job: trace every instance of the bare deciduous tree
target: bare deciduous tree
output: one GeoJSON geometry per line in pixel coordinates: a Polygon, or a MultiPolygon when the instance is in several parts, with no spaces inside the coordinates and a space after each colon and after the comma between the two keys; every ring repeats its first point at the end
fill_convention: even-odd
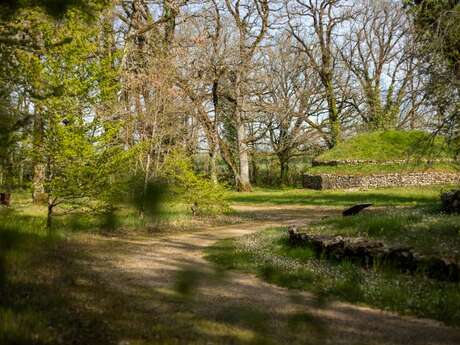
{"type": "Polygon", "coordinates": [[[296,1],[286,0],[285,4],[288,20],[289,31],[298,43],[297,46],[304,54],[306,58],[306,62],[311,65],[322,84],[324,90],[324,94],[328,107],[329,134],[327,142],[330,147],[334,147],[341,138],[341,115],[346,103],[342,100],[337,92],[336,70],[338,55],[334,48],[334,39],[340,25],[351,19],[351,14],[349,6],[345,0],[320,0],[296,1]]]}
{"type": "Polygon", "coordinates": [[[325,125],[319,115],[324,107],[320,85],[317,79],[311,77],[312,70],[300,58],[300,52],[292,47],[292,43],[289,35],[281,35],[275,42],[273,47],[265,51],[264,75],[260,79],[264,81],[265,91],[261,96],[261,102],[264,106],[266,115],[265,121],[268,131],[269,142],[279,161],[280,167],[280,179],[282,183],[286,182],[289,166],[289,161],[295,153],[313,143],[317,142],[324,130],[325,125]]]}
{"type": "MultiPolygon", "coordinates": [[[[409,92],[414,96],[417,91],[413,89],[415,85],[414,81],[417,64],[413,48],[410,22],[401,4],[386,0],[384,1],[365,1],[355,4],[355,20],[350,24],[349,31],[341,40],[341,45],[338,50],[347,68],[352,72],[355,86],[360,89],[358,93],[360,99],[355,99],[355,109],[370,129],[386,129],[397,127],[402,108],[404,101],[406,107],[410,106],[417,107],[418,102],[414,97],[410,103],[406,98],[409,92]]],[[[416,111],[415,109],[406,109],[406,116],[416,111]]]]}
{"type": "Polygon", "coordinates": [[[248,108],[247,104],[248,100],[248,85],[252,63],[257,49],[260,45],[265,37],[269,28],[270,13],[269,0],[255,0],[235,1],[225,0],[226,7],[232,16],[237,33],[237,51],[235,64],[232,69],[231,85],[233,93],[232,101],[234,104],[234,112],[231,117],[232,123],[236,131],[239,166],[239,174],[237,178],[238,189],[246,191],[251,189],[249,170],[249,152],[246,123],[248,108]]]}

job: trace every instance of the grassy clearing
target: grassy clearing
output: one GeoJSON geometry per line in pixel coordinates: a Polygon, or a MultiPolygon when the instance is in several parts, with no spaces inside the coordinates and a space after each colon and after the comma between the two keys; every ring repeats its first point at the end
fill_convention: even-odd
{"type": "Polygon", "coordinates": [[[316,159],[319,160],[341,160],[345,159],[368,160],[377,160],[381,161],[426,158],[451,158],[451,154],[445,142],[442,138],[438,137],[433,140],[430,134],[420,131],[393,131],[377,131],[358,135],[339,144],[334,148],[325,152],[316,159]]]}
{"type": "MultiPolygon", "coordinates": [[[[234,218],[225,216],[217,220],[203,217],[197,219],[192,217],[189,209],[184,205],[164,205],[156,221],[139,218],[136,211],[125,206],[118,209],[115,228],[109,227],[106,218],[84,214],[62,215],[56,217],[52,231],[48,231],[45,226],[45,208],[29,204],[29,195],[14,193],[12,209],[0,209],[0,337],[0,344],[51,344],[60,343],[91,344],[116,343],[128,334],[131,338],[156,339],[159,334],[166,344],[171,339],[175,339],[178,325],[182,326],[175,310],[155,322],[151,320],[151,309],[139,310],[139,305],[132,303],[132,296],[111,290],[83,265],[87,248],[80,247],[73,237],[72,233],[115,231],[119,235],[136,231],[171,231],[202,227],[204,223],[239,221],[234,218]]],[[[350,204],[351,197],[344,192],[338,193],[308,192],[312,200],[305,202],[305,190],[291,190],[281,191],[259,190],[252,195],[231,193],[229,197],[249,198],[244,202],[253,203],[250,198],[254,196],[259,203],[265,203],[267,195],[274,197],[277,203],[325,204],[332,202],[336,205],[350,204]]],[[[289,265],[283,266],[283,254],[280,248],[276,253],[281,259],[274,264],[267,264],[261,268],[260,274],[268,280],[285,286],[304,288],[305,282],[315,278],[309,270],[290,271],[289,265]]],[[[405,200],[402,189],[391,196],[391,190],[368,192],[375,197],[376,192],[381,203],[430,204],[436,202],[439,190],[411,191],[405,200]]],[[[350,286],[345,285],[356,273],[343,273],[339,270],[337,274],[348,278],[325,279],[324,291],[317,288],[318,296],[337,296],[371,304],[350,286]]],[[[230,262],[240,268],[247,269],[248,262],[257,262],[253,253],[239,251],[237,255],[228,249],[218,252],[223,262],[230,262]]],[[[202,328],[209,332],[217,332],[219,326],[186,319],[183,328],[190,327],[189,344],[194,339],[209,339],[209,334],[201,335],[202,328]]],[[[440,306],[432,312],[437,314],[446,304],[440,290],[420,290],[421,297],[415,300],[416,308],[423,297],[434,291],[433,298],[438,298],[440,306]]],[[[458,305],[453,302],[446,306],[446,319],[455,320],[458,305]]],[[[145,303],[150,303],[156,298],[162,301],[165,297],[155,292],[146,292],[145,303]]],[[[309,261],[309,253],[295,249],[291,254],[309,261]]],[[[190,312],[181,303],[173,303],[184,315],[190,312]]],[[[402,281],[417,292],[417,281],[402,281]]],[[[446,288],[447,298],[458,298],[457,294],[446,288]]],[[[389,284],[385,293],[391,294],[393,287],[389,284]]],[[[265,255],[263,247],[256,255],[265,255]]],[[[238,337],[246,334],[237,330],[238,337]]],[[[421,315],[427,315],[421,306],[421,315]]],[[[360,198],[365,194],[358,192],[360,198]]],[[[401,298],[409,296],[409,292],[401,298]]]]}
{"type": "Polygon", "coordinates": [[[230,192],[227,195],[227,200],[232,203],[237,204],[250,204],[254,205],[258,204],[277,205],[311,205],[334,206],[341,206],[350,205],[358,203],[372,203],[378,206],[404,206],[427,205],[436,205],[439,201],[440,192],[450,188],[446,186],[430,186],[432,187],[390,188],[360,191],[321,191],[301,189],[287,189],[283,190],[265,189],[257,189],[252,193],[230,192]]]}
{"type": "Polygon", "coordinates": [[[313,251],[307,248],[293,248],[287,244],[287,235],[285,229],[272,229],[240,238],[221,241],[207,250],[207,259],[226,269],[236,269],[255,274],[266,281],[285,287],[310,291],[314,293],[320,302],[326,302],[332,299],[337,299],[354,303],[364,304],[405,314],[436,319],[451,325],[460,325],[460,284],[434,281],[420,276],[411,276],[377,267],[371,270],[366,270],[359,266],[349,262],[335,263],[330,261],[317,259],[313,251]]]}

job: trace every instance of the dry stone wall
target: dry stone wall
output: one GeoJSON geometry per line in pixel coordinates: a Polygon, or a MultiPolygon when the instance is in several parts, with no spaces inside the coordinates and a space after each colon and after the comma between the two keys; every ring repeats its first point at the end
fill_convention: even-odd
{"type": "Polygon", "coordinates": [[[400,173],[378,174],[358,176],[356,175],[345,175],[325,174],[313,175],[305,174],[303,177],[303,184],[304,188],[314,189],[318,190],[331,189],[371,188],[384,187],[422,186],[442,184],[460,184],[460,174],[456,173],[428,172],[420,172],[418,173],[400,173]]]}
{"type": "Polygon", "coordinates": [[[437,256],[428,256],[419,254],[411,248],[407,247],[395,246],[386,245],[384,242],[357,237],[357,238],[350,237],[319,235],[311,235],[305,232],[299,232],[295,226],[288,228],[289,239],[290,245],[301,246],[306,245],[312,247],[319,257],[325,257],[329,259],[340,260],[351,260],[360,262],[367,267],[372,267],[374,263],[382,264],[400,269],[401,271],[411,273],[417,272],[426,274],[429,278],[458,282],[460,279],[460,267],[458,262],[450,259],[437,256]]]}
{"type": "Polygon", "coordinates": [[[328,166],[351,165],[360,165],[364,164],[377,165],[402,165],[410,163],[423,163],[427,164],[438,163],[451,163],[457,161],[453,159],[417,159],[419,160],[414,159],[394,160],[388,160],[384,161],[378,160],[368,160],[351,159],[347,160],[312,160],[312,166],[328,166]]]}

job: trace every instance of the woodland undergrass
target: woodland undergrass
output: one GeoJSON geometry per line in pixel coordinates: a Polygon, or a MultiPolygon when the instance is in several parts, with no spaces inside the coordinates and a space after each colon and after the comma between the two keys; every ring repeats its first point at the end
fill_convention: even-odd
{"type": "MultiPolygon", "coordinates": [[[[91,211],[90,209],[78,211],[67,205],[56,207],[53,223],[50,233],[59,234],[68,234],[74,232],[101,232],[106,233],[111,231],[120,233],[125,232],[164,232],[188,230],[192,230],[205,224],[222,224],[238,222],[237,216],[229,210],[219,214],[207,213],[193,216],[190,205],[179,201],[163,201],[156,207],[154,212],[141,217],[133,205],[120,203],[114,206],[114,213],[108,214],[103,212],[91,211]]],[[[30,198],[30,193],[20,191],[13,193],[12,204],[10,208],[0,208],[0,217],[8,216],[12,221],[16,218],[19,222],[29,219],[34,221],[32,225],[26,224],[23,228],[25,232],[40,230],[46,225],[46,207],[33,204],[30,198]]]]}
{"type": "Polygon", "coordinates": [[[257,188],[252,192],[231,192],[227,193],[227,199],[230,203],[237,204],[248,204],[255,205],[259,204],[274,205],[307,205],[330,206],[341,206],[352,205],[358,203],[372,203],[377,206],[405,206],[428,205],[435,205],[439,203],[440,193],[445,190],[451,189],[450,186],[429,186],[425,187],[410,187],[386,188],[366,190],[342,190],[322,191],[303,189],[277,189],[257,188]]]}
{"type": "Polygon", "coordinates": [[[382,267],[374,267],[370,269],[365,269],[358,265],[350,262],[335,262],[317,258],[313,250],[303,247],[291,247],[288,243],[288,238],[286,229],[279,228],[267,230],[235,239],[229,239],[218,242],[213,246],[207,249],[207,259],[224,269],[235,269],[254,274],[267,281],[284,287],[310,291],[314,293],[318,300],[325,303],[336,299],[353,303],[367,305],[399,313],[440,320],[450,325],[460,326],[460,284],[436,281],[417,275],[407,275],[382,267]]]}

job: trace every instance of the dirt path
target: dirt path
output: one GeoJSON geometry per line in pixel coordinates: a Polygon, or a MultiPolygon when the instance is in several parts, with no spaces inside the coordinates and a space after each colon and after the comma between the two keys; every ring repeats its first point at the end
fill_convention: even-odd
{"type": "Polygon", "coordinates": [[[307,222],[337,211],[308,207],[245,207],[239,209],[249,216],[246,223],[212,228],[198,232],[157,237],[116,238],[98,237],[87,238],[84,244],[93,254],[88,264],[110,294],[100,300],[99,307],[109,314],[113,333],[110,342],[121,344],[363,344],[400,344],[409,345],[460,344],[460,329],[449,328],[433,321],[403,317],[373,309],[342,303],[319,305],[312,294],[296,292],[269,284],[249,274],[233,272],[219,272],[203,258],[203,249],[221,239],[243,235],[269,227],[307,222]]]}

